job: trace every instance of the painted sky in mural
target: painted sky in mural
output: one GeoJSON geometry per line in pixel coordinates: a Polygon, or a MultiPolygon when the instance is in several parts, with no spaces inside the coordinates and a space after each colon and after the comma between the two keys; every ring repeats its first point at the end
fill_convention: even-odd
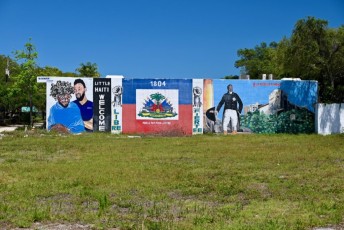
{"type": "MultiPolygon", "coordinates": [[[[292,81],[270,80],[263,81],[259,80],[213,80],[214,92],[214,106],[216,107],[221,99],[221,98],[227,91],[227,85],[232,83],[234,92],[236,92],[240,97],[244,105],[243,114],[248,110],[248,108],[256,105],[261,106],[268,105],[271,98],[276,94],[276,90],[282,90],[287,97],[290,102],[301,107],[305,107],[312,112],[314,112],[314,105],[317,101],[317,82],[313,81],[292,81]]],[[[222,110],[219,114],[220,118],[222,118],[222,110]]]]}
{"type": "MultiPolygon", "coordinates": [[[[243,109],[238,117],[240,124],[239,130],[242,131],[263,133],[288,132],[296,133],[301,132],[311,133],[314,128],[314,111],[317,100],[317,94],[318,86],[316,81],[298,81],[276,80],[219,80],[213,80],[214,96],[214,102],[213,107],[217,107],[222,97],[227,91],[227,85],[233,84],[233,91],[238,94],[242,101],[243,105],[243,109]],[[294,128],[288,129],[285,127],[292,127],[294,128]]],[[[224,132],[226,127],[222,127],[223,115],[223,105],[220,111],[219,111],[213,131],[218,132],[224,132]]]]}

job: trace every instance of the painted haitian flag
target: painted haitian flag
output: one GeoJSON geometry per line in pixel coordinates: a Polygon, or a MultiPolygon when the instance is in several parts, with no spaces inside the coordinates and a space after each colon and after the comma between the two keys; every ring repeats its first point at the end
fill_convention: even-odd
{"type": "Polygon", "coordinates": [[[123,79],[123,109],[122,113],[123,125],[123,133],[155,133],[177,135],[183,134],[192,135],[192,79],[123,79]]]}

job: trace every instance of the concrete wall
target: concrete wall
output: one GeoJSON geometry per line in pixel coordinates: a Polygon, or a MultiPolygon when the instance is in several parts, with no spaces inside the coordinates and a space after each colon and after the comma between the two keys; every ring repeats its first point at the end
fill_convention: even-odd
{"type": "Polygon", "coordinates": [[[344,133],[344,103],[338,104],[329,104],[319,103],[316,107],[315,122],[316,128],[316,132],[319,134],[324,134],[322,135],[331,134],[344,133]]]}

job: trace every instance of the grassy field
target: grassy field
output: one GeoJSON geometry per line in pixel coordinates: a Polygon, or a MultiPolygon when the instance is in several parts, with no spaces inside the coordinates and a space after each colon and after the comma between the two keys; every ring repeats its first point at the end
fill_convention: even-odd
{"type": "Polygon", "coordinates": [[[65,136],[42,131],[26,134],[22,130],[6,134],[0,141],[0,228],[29,227],[35,222],[48,223],[73,223],[90,224],[96,229],[109,228],[130,229],[302,229],[340,224],[344,217],[344,135],[325,136],[315,135],[238,135],[234,136],[206,135],[187,137],[156,137],[128,138],[128,136],[99,133],[70,136],[65,136]]]}

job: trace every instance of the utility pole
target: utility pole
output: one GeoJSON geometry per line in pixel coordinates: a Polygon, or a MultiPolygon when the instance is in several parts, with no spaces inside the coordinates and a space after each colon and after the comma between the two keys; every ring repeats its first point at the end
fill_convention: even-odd
{"type": "MultiPolygon", "coordinates": [[[[10,76],[9,63],[9,59],[11,58],[7,57],[7,65],[5,71],[5,80],[6,88],[7,86],[8,88],[7,83],[9,80],[10,76]]],[[[4,110],[4,114],[5,116],[8,111],[9,107],[9,103],[8,101],[10,100],[5,100],[7,101],[6,106],[4,110]]],[[[8,97],[7,95],[6,97],[8,97]]]]}
{"type": "MultiPolygon", "coordinates": [[[[29,76],[29,96],[30,112],[30,125],[32,129],[33,127],[33,114],[32,109],[33,111],[32,98],[32,76],[29,76]]],[[[31,58],[32,46],[28,46],[28,59],[31,60],[31,58]]],[[[31,71],[28,72],[31,74],[31,71]]]]}
{"type": "Polygon", "coordinates": [[[5,81],[8,82],[10,76],[9,65],[9,58],[7,58],[7,65],[5,70],[5,74],[6,78],[5,81]]]}

